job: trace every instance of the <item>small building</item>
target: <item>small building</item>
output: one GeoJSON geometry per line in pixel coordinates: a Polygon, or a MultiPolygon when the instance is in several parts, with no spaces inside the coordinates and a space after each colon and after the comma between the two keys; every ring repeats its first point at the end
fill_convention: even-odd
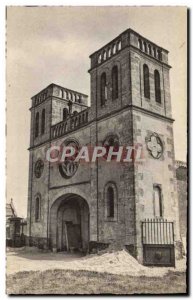
{"type": "Polygon", "coordinates": [[[10,218],[17,217],[17,214],[15,208],[13,204],[13,199],[11,199],[10,203],[6,203],[6,239],[10,239],[10,218]]]}
{"type": "Polygon", "coordinates": [[[25,238],[27,225],[27,221],[24,219],[20,217],[18,217],[13,203],[13,202],[12,198],[10,203],[6,203],[6,245],[12,247],[19,247],[24,245],[25,243],[25,238]]]}

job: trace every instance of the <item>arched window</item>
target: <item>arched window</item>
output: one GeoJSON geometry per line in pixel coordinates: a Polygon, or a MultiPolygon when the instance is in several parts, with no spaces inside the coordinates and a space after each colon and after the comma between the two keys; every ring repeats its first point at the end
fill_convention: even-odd
{"type": "Polygon", "coordinates": [[[65,90],[63,90],[63,98],[66,99],[67,99],[67,95],[65,90]]]}
{"type": "Polygon", "coordinates": [[[117,53],[116,52],[116,44],[114,44],[112,50],[113,54],[117,53]]]}
{"type": "Polygon", "coordinates": [[[45,132],[45,109],[42,110],[41,123],[41,134],[44,134],[45,132]]]}
{"type": "Polygon", "coordinates": [[[35,122],[35,137],[38,137],[39,133],[39,112],[36,113],[35,122]]]}
{"type": "Polygon", "coordinates": [[[141,39],[140,40],[139,38],[138,43],[140,50],[143,50],[143,47],[141,39]]]}
{"type": "Polygon", "coordinates": [[[157,58],[156,48],[154,46],[153,48],[153,53],[155,58],[157,58]]]}
{"type": "Polygon", "coordinates": [[[118,98],[118,67],[116,66],[114,66],[112,70],[112,100],[114,100],[118,98]]]}
{"type": "Polygon", "coordinates": [[[148,46],[149,55],[152,55],[152,49],[150,43],[148,46]]]}
{"type": "Polygon", "coordinates": [[[63,108],[63,120],[66,120],[68,116],[68,109],[67,108],[63,108]]]}
{"type": "Polygon", "coordinates": [[[112,56],[111,55],[111,48],[109,48],[108,51],[108,57],[112,56]]]}
{"type": "MultiPolygon", "coordinates": [[[[107,136],[103,142],[103,146],[104,146],[106,150],[106,154],[102,157],[106,160],[109,154],[110,148],[112,149],[111,147],[113,147],[113,153],[114,152],[118,152],[119,150],[119,140],[118,136],[114,134],[111,134],[107,136]]],[[[117,155],[111,155],[111,156],[110,160],[112,161],[117,159],[117,155]]]]}
{"type": "Polygon", "coordinates": [[[101,96],[100,94],[101,98],[101,105],[102,107],[105,103],[107,99],[107,86],[106,77],[106,73],[102,73],[100,83],[100,90],[101,96]]]}
{"type": "Polygon", "coordinates": [[[115,218],[114,217],[114,191],[112,187],[110,185],[107,190],[107,217],[115,218]]]}
{"type": "Polygon", "coordinates": [[[101,63],[102,59],[101,53],[98,58],[98,63],[101,63]]]}
{"type": "Polygon", "coordinates": [[[147,46],[146,42],[142,43],[144,44],[144,51],[147,52],[147,46]]]}
{"type": "Polygon", "coordinates": [[[70,93],[69,91],[69,99],[72,100],[73,100],[72,95],[71,91],[70,93]]]}
{"type": "Polygon", "coordinates": [[[61,88],[59,91],[59,97],[63,98],[63,90],[61,88]]]}
{"type": "Polygon", "coordinates": [[[118,46],[118,50],[121,50],[121,41],[119,41],[118,46]]]}
{"type": "Polygon", "coordinates": [[[41,205],[40,196],[37,196],[35,200],[35,221],[39,221],[41,216],[40,213],[41,215],[41,205]]]}
{"type": "Polygon", "coordinates": [[[144,97],[148,98],[149,100],[150,98],[150,89],[149,74],[149,69],[147,65],[145,63],[143,66],[143,70],[144,86],[144,97]]]}
{"type": "Polygon", "coordinates": [[[158,71],[159,70],[155,70],[154,72],[154,76],[155,90],[155,98],[156,102],[161,103],[161,96],[160,81],[160,75],[158,71]]]}
{"type": "Polygon", "coordinates": [[[159,50],[157,50],[157,56],[159,60],[163,60],[162,59],[161,51],[159,50]]]}
{"type": "Polygon", "coordinates": [[[118,203],[117,198],[118,200],[117,189],[115,183],[111,182],[110,182],[106,184],[104,192],[105,206],[105,217],[107,221],[113,219],[114,221],[117,220],[117,211],[118,207],[117,205],[118,203]]]}
{"type": "Polygon", "coordinates": [[[162,196],[161,189],[160,187],[156,185],[155,187],[154,185],[154,213],[155,217],[163,217],[162,204],[162,196]]]}

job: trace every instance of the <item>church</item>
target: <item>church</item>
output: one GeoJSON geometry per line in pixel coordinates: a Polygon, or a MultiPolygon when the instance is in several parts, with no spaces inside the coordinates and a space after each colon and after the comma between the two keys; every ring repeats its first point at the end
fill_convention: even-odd
{"type": "Polygon", "coordinates": [[[51,84],[31,98],[31,125],[29,155],[28,216],[27,241],[28,245],[55,251],[81,251],[86,253],[106,249],[125,249],[141,263],[148,265],[174,266],[181,244],[179,225],[179,216],[175,161],[172,112],[171,105],[169,72],[171,67],[168,61],[168,51],[152,42],[131,29],[127,29],[107,44],[90,55],[90,106],[88,106],[88,95],[55,84],[51,84]],[[129,146],[134,147],[139,144],[143,149],[143,160],[140,162],[133,160],[124,163],[113,160],[109,162],[97,159],[93,162],[83,163],[67,159],[60,163],[53,163],[46,159],[46,153],[50,147],[74,147],[78,152],[81,146],[91,147],[100,146],[111,147],[129,146]]]}

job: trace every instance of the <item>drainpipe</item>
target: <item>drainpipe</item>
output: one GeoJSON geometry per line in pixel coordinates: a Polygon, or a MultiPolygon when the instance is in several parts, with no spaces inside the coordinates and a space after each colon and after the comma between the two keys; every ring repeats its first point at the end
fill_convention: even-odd
{"type": "MultiPolygon", "coordinates": [[[[96,143],[98,146],[98,119],[97,121],[98,113],[98,92],[97,94],[98,88],[98,68],[96,71],[96,143]]],[[[96,161],[97,171],[96,169],[97,173],[96,183],[97,187],[97,242],[99,242],[99,207],[98,190],[98,185],[99,187],[98,182],[98,156],[96,161]]]]}
{"type": "MultiPolygon", "coordinates": [[[[48,167],[48,195],[47,212],[47,245],[48,249],[50,247],[49,236],[49,230],[50,222],[48,221],[52,221],[50,219],[50,161],[47,163],[49,164],[48,167]]],[[[49,141],[50,139],[49,146],[50,149],[51,145],[51,133],[52,117],[52,98],[51,96],[51,101],[50,116],[50,120],[49,137],[49,141]]]]}
{"type": "Polygon", "coordinates": [[[31,155],[30,153],[31,159],[31,171],[30,186],[30,199],[31,197],[30,202],[30,218],[29,223],[30,221],[29,228],[29,247],[31,244],[31,227],[32,219],[31,221],[32,215],[32,193],[33,187],[32,189],[33,183],[33,151],[31,155]]]}

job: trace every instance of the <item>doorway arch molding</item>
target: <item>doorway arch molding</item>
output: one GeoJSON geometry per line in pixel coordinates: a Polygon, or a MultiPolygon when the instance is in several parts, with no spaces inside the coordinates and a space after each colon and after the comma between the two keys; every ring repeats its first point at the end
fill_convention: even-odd
{"type": "Polygon", "coordinates": [[[69,250],[70,246],[76,246],[76,236],[78,241],[79,239],[79,244],[77,241],[77,248],[81,248],[83,251],[87,251],[89,244],[90,231],[89,220],[90,219],[89,206],[88,202],[81,196],[77,194],[72,193],[68,193],[58,197],[53,203],[50,209],[49,235],[50,242],[50,246],[53,251],[69,250]],[[67,239],[71,239],[71,244],[73,245],[68,245],[69,240],[67,239]],[[66,230],[66,223],[68,227],[66,230]],[[68,247],[66,248],[66,242],[68,247]],[[68,234],[70,236],[67,238],[68,234]]]}

